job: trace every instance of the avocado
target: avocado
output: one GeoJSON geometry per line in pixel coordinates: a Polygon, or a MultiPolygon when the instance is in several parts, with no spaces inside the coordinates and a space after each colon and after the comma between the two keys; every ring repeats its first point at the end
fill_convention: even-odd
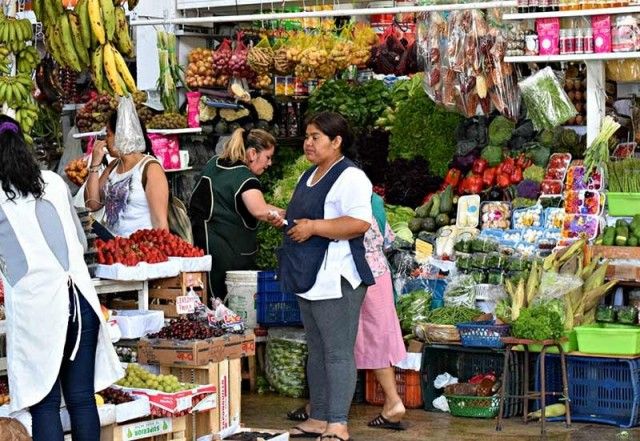
{"type": "Polygon", "coordinates": [[[442,213],[436,217],[435,222],[438,227],[449,225],[450,221],[448,214],[442,213]]]}
{"type": "Polygon", "coordinates": [[[629,224],[623,219],[618,219],[615,224],[615,226],[616,228],[621,227],[629,227],[629,224]]]}
{"type": "Polygon", "coordinates": [[[632,236],[627,240],[627,241],[626,245],[629,246],[634,246],[632,247],[638,246],[638,240],[636,237],[632,236]]]}
{"type": "Polygon", "coordinates": [[[413,218],[408,222],[408,226],[409,230],[413,233],[417,233],[422,230],[422,219],[418,218],[413,218]]]}
{"type": "Polygon", "coordinates": [[[422,230],[426,231],[427,232],[432,232],[436,231],[436,221],[432,218],[425,218],[423,219],[422,220],[422,230]]]}
{"type": "Polygon", "coordinates": [[[430,200],[429,201],[417,208],[416,208],[415,212],[417,217],[421,218],[425,218],[429,216],[429,212],[430,212],[433,202],[434,201],[430,200]]]}

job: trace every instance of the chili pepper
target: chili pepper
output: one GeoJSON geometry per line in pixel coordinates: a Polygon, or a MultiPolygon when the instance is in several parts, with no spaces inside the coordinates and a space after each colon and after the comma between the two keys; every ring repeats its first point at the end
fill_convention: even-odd
{"type": "Polygon", "coordinates": [[[511,183],[516,184],[522,181],[523,179],[523,173],[521,168],[517,167],[516,167],[513,172],[513,173],[510,178],[511,182],[511,183]]]}
{"type": "Polygon", "coordinates": [[[453,168],[448,171],[444,181],[444,186],[449,185],[456,187],[458,184],[461,178],[461,171],[455,168],[453,168]]]}
{"type": "Polygon", "coordinates": [[[491,187],[495,184],[496,174],[496,168],[494,167],[490,167],[492,168],[487,168],[483,173],[483,183],[485,188],[491,187]]]}
{"type": "Polygon", "coordinates": [[[511,183],[509,174],[503,172],[497,175],[497,185],[502,188],[504,188],[508,187],[511,183]]]}
{"type": "Polygon", "coordinates": [[[472,172],[477,175],[482,175],[484,171],[488,166],[488,162],[486,159],[482,158],[478,158],[473,162],[472,167],[472,172]]]}

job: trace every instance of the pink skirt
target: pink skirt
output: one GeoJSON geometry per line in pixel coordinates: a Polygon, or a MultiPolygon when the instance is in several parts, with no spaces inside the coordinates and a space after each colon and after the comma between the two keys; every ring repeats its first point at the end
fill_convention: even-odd
{"type": "Polygon", "coordinates": [[[389,271],[376,279],[376,284],[368,288],[361,310],[357,337],[355,347],[355,361],[357,369],[380,369],[390,367],[406,358],[406,351],[394,303],[392,283],[389,271]]]}

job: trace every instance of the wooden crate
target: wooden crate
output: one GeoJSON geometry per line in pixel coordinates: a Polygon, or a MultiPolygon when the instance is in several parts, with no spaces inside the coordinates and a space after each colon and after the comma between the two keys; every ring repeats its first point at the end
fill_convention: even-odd
{"type": "Polygon", "coordinates": [[[171,318],[178,317],[175,304],[177,297],[186,295],[190,288],[199,296],[201,301],[206,304],[207,300],[207,281],[206,272],[187,273],[183,272],[177,276],[169,278],[153,280],[149,281],[149,309],[156,310],[160,310],[164,312],[165,317],[171,318]]]}
{"type": "Polygon", "coordinates": [[[101,430],[100,441],[117,441],[138,440],[142,439],[150,441],[186,441],[191,439],[187,435],[188,420],[191,416],[184,416],[176,418],[161,418],[144,420],[132,423],[120,424],[115,424],[104,427],[101,430]],[[152,435],[145,437],[139,433],[150,427],[158,427],[161,432],[166,432],[159,435],[152,435]],[[163,430],[162,425],[171,422],[171,427],[163,430]]]}
{"type": "Polygon", "coordinates": [[[218,390],[217,407],[210,410],[196,413],[191,425],[187,423],[186,435],[187,439],[192,440],[202,436],[218,432],[240,422],[241,402],[241,372],[240,359],[232,359],[200,366],[189,367],[177,366],[160,366],[160,374],[171,374],[176,376],[180,381],[198,384],[215,384],[218,390]]]}

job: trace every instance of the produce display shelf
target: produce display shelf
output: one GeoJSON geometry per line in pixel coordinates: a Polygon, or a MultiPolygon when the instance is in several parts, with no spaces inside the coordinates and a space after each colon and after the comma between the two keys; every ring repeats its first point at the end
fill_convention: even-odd
{"type": "Polygon", "coordinates": [[[577,54],[551,55],[521,56],[506,56],[504,60],[511,63],[524,63],[535,62],[542,63],[578,61],[601,61],[627,59],[635,59],[640,58],[640,52],[614,52],[610,53],[577,54]]]}
{"type": "Polygon", "coordinates": [[[540,12],[532,13],[511,13],[503,14],[502,19],[505,20],[526,20],[542,18],[556,18],[575,17],[599,15],[629,14],[640,13],[640,6],[629,6],[627,7],[606,8],[590,9],[585,9],[566,11],[540,12]]]}
{"type": "Polygon", "coordinates": [[[138,310],[148,310],[149,300],[149,293],[148,282],[132,281],[120,281],[104,279],[91,279],[98,295],[111,294],[122,292],[136,291],[138,294],[138,310]]]}
{"type": "Polygon", "coordinates": [[[202,132],[202,128],[198,127],[199,128],[192,128],[170,129],[148,129],[147,132],[151,134],[151,133],[164,135],[181,134],[193,134],[202,132]]]}

